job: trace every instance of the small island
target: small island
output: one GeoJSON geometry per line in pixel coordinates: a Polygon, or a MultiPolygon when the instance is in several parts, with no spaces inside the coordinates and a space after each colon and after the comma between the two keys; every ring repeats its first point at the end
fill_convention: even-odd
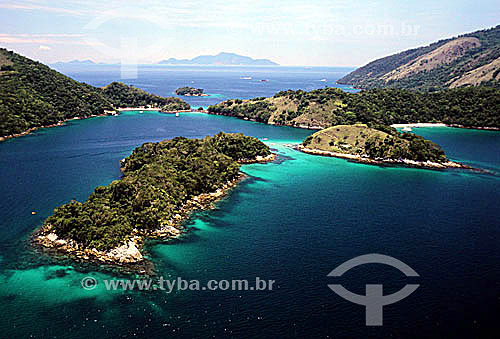
{"type": "Polygon", "coordinates": [[[268,146],[257,139],[239,134],[227,134],[222,132],[214,136],[201,139],[189,139],[182,137],[156,143],[146,143],[134,150],[131,155],[121,161],[123,177],[106,186],[97,187],[86,202],[72,201],[55,209],[53,215],[46,219],[40,229],[33,234],[32,241],[37,247],[52,254],[67,256],[78,261],[97,263],[122,268],[125,272],[145,274],[152,273],[151,263],[145,259],[142,251],[145,240],[154,238],[169,239],[178,236],[184,232],[183,223],[193,210],[209,208],[245,177],[240,171],[240,164],[269,162],[275,159],[268,146]]]}
{"type": "Polygon", "coordinates": [[[383,164],[399,165],[409,167],[436,169],[457,168],[470,168],[470,167],[451,161],[446,157],[444,151],[436,144],[412,133],[401,133],[392,127],[381,125],[373,125],[369,127],[365,124],[355,124],[353,125],[340,125],[327,128],[310,135],[302,144],[297,147],[300,151],[310,154],[343,158],[363,163],[378,165],[383,164]]]}
{"type": "Polygon", "coordinates": [[[209,95],[204,93],[204,90],[200,88],[186,87],[180,87],[182,88],[178,88],[175,92],[177,95],[186,96],[209,96],[209,95]]]}

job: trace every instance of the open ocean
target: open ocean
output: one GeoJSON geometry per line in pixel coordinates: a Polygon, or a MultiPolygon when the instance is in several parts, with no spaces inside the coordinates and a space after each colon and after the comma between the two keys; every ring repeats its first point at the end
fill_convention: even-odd
{"type": "MultiPolygon", "coordinates": [[[[497,175],[454,170],[438,171],[364,165],[340,159],[312,156],[295,151],[285,145],[300,142],[313,131],[267,125],[228,117],[183,112],[179,117],[153,112],[127,112],[115,117],[101,117],[69,122],[66,126],[40,130],[27,136],[0,143],[0,338],[114,338],[132,336],[140,338],[181,337],[481,337],[498,330],[498,315],[500,311],[500,176],[500,132],[444,128],[418,128],[413,131],[440,144],[451,159],[488,169],[497,175]],[[57,206],[73,199],[84,201],[96,186],[108,184],[120,177],[119,161],[142,143],[182,136],[195,138],[215,134],[220,131],[244,133],[264,140],[280,155],[275,163],[246,165],[241,169],[250,176],[217,205],[217,209],[196,214],[187,224],[190,231],[177,241],[148,243],[147,250],[159,273],[167,279],[200,280],[262,279],[277,281],[272,291],[110,291],[104,287],[103,279],[124,278],[117,274],[66,262],[56,262],[32,252],[28,243],[29,236],[57,206]],[[407,284],[420,284],[419,288],[408,297],[383,309],[383,327],[365,327],[365,307],[345,301],[327,287],[338,282],[353,293],[364,294],[366,284],[384,284],[384,295],[396,292],[407,284]],[[370,253],[386,254],[402,261],[418,272],[419,277],[409,277],[387,265],[363,265],[352,269],[339,278],[327,277],[331,270],[351,258],[370,253]],[[98,280],[98,286],[91,291],[81,288],[81,279],[89,276],[98,280]]],[[[332,85],[351,69],[333,68],[179,67],[141,66],[138,79],[123,81],[159,95],[171,95],[176,88],[185,85],[204,88],[210,97],[188,98],[193,107],[210,105],[226,99],[268,96],[285,89],[313,89],[332,85]]],[[[119,67],[95,66],[85,70],[68,67],[60,70],[77,80],[100,86],[120,80],[119,67]]]]}

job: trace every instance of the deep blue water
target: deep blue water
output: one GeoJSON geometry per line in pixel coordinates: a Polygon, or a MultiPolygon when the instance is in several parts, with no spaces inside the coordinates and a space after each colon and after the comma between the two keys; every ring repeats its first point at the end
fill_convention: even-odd
{"type": "MultiPolygon", "coordinates": [[[[11,338],[37,337],[78,338],[105,337],[281,337],[427,337],[484,337],[488,330],[498,330],[497,319],[500,308],[500,259],[498,209],[500,198],[500,181],[498,176],[453,170],[441,171],[380,167],[351,163],[341,159],[317,157],[297,152],[284,145],[302,141],[311,131],[260,124],[226,117],[187,113],[179,117],[147,112],[69,122],[67,126],[43,130],[0,144],[0,337],[11,338]],[[180,291],[170,294],[160,291],[138,292],[106,291],[101,280],[114,278],[116,274],[77,266],[67,262],[54,263],[30,251],[26,238],[55,207],[72,199],[85,200],[95,187],[119,178],[119,161],[141,143],[179,136],[198,137],[221,132],[240,132],[263,139],[281,156],[272,164],[242,166],[249,177],[212,211],[200,213],[188,223],[190,232],[179,240],[148,245],[149,254],[161,275],[172,278],[195,279],[205,283],[211,279],[276,279],[276,288],[271,291],[180,291]],[[327,284],[339,282],[355,293],[363,293],[366,284],[384,284],[384,294],[395,292],[408,283],[421,284],[415,293],[398,303],[384,307],[384,327],[364,326],[364,307],[341,299],[328,288],[327,284]],[[413,268],[421,277],[409,278],[387,265],[364,265],[353,269],[337,280],[326,276],[331,270],[348,259],[368,253],[386,254],[401,260],[413,268]],[[81,289],[80,280],[93,275],[100,283],[94,291],[81,289]]],[[[500,133],[446,128],[420,128],[413,131],[441,144],[450,158],[500,172],[500,133]]],[[[103,74],[104,84],[114,77],[103,74]]],[[[138,79],[147,84],[148,78],[138,79]]]]}
{"type": "Polygon", "coordinates": [[[156,65],[138,65],[138,79],[121,79],[120,67],[111,65],[97,65],[84,67],[72,65],[62,65],[56,69],[79,81],[87,82],[92,85],[102,87],[113,81],[120,81],[143,89],[151,93],[163,96],[174,96],[177,88],[186,86],[202,88],[210,97],[181,97],[194,108],[202,107],[206,108],[210,105],[229,99],[235,98],[246,99],[265,96],[271,96],[280,91],[289,89],[296,90],[300,89],[308,91],[328,86],[341,88],[347,91],[356,92],[351,86],[336,84],[336,81],[352,70],[352,68],[338,67],[282,67],[232,66],[178,66],[156,65]]]}

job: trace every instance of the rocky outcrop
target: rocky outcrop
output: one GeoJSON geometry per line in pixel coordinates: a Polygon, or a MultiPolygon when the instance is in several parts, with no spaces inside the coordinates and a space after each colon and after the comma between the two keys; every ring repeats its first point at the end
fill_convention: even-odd
{"type": "Polygon", "coordinates": [[[308,154],[341,158],[361,163],[376,165],[397,165],[407,167],[434,169],[460,168],[465,169],[473,169],[472,167],[451,161],[443,162],[442,163],[427,161],[416,161],[408,159],[372,159],[364,155],[335,152],[313,149],[308,148],[301,145],[296,145],[294,148],[300,151],[308,154]]]}
{"type": "Polygon", "coordinates": [[[257,156],[256,158],[252,159],[242,159],[238,160],[238,163],[243,164],[262,163],[266,163],[271,162],[275,160],[276,156],[275,154],[271,153],[271,154],[265,157],[261,156],[257,156]]]}
{"type": "MultiPolygon", "coordinates": [[[[145,266],[151,265],[142,253],[144,241],[147,239],[161,239],[166,240],[178,237],[184,233],[183,222],[188,219],[193,211],[214,208],[214,204],[221,199],[234,187],[242,180],[246,177],[242,172],[239,177],[232,181],[228,182],[214,192],[198,195],[187,201],[167,223],[163,225],[158,229],[150,231],[141,231],[134,229],[133,234],[129,235],[128,239],[120,246],[107,251],[100,251],[95,248],[89,248],[70,239],[63,239],[59,238],[50,225],[46,225],[35,232],[32,237],[32,243],[42,249],[47,250],[51,253],[61,254],[78,260],[111,265],[113,267],[126,267],[128,273],[137,273],[142,274],[146,272],[145,266]]],[[[275,154],[265,157],[258,157],[251,162],[268,162],[274,160],[275,154]]],[[[148,273],[153,272],[152,268],[148,273]]]]}

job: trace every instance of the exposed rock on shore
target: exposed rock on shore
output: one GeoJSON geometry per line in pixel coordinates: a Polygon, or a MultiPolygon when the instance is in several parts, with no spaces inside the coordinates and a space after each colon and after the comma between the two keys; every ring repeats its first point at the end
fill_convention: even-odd
{"type": "MultiPolygon", "coordinates": [[[[161,226],[161,228],[151,231],[139,231],[135,228],[133,232],[123,244],[108,251],[100,251],[94,248],[89,249],[71,239],[61,239],[54,232],[50,224],[41,228],[32,235],[32,242],[35,246],[51,253],[65,256],[69,256],[80,261],[88,261],[100,264],[105,264],[120,268],[125,268],[127,272],[140,273],[146,272],[145,266],[151,268],[151,264],[142,253],[145,239],[158,239],[167,240],[176,238],[182,235],[185,231],[183,224],[191,215],[194,211],[211,209],[215,207],[215,203],[223,198],[234,187],[240,182],[246,178],[246,175],[240,172],[240,175],[235,179],[226,183],[214,192],[201,194],[187,201],[167,223],[161,226]]],[[[265,157],[258,156],[254,159],[245,159],[238,162],[245,164],[272,162],[276,157],[275,153],[265,157]]],[[[146,271],[151,275],[154,271],[150,269],[146,271]]]]}
{"type": "Polygon", "coordinates": [[[401,166],[418,168],[437,169],[457,168],[468,169],[474,169],[471,167],[466,165],[451,161],[441,163],[428,161],[417,161],[406,159],[371,159],[366,156],[355,154],[350,154],[326,151],[308,148],[301,145],[296,145],[294,148],[302,152],[314,155],[342,158],[361,163],[376,165],[397,165],[401,166]]]}

